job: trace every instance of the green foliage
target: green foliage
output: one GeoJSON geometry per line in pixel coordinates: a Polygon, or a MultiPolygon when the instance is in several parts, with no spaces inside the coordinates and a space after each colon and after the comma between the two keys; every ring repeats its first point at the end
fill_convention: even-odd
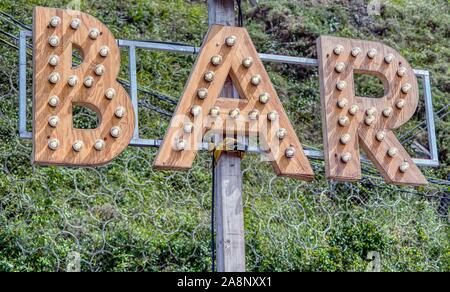
{"type": "MultiPolygon", "coordinates": [[[[77,169],[60,167],[37,167],[30,164],[31,143],[17,138],[17,70],[18,62],[17,51],[3,44],[0,48],[0,239],[0,271],[62,271],[67,269],[67,255],[74,251],[80,253],[82,271],[206,271],[210,269],[211,157],[207,152],[197,156],[193,169],[185,173],[154,171],[151,166],[156,150],[130,147],[111,164],[98,168],[77,169]]],[[[311,161],[316,173],[316,180],[310,183],[275,177],[270,166],[255,155],[247,155],[243,161],[247,269],[251,271],[364,271],[369,263],[367,256],[370,251],[380,252],[382,271],[450,271],[450,252],[448,219],[437,214],[440,196],[449,190],[432,184],[420,189],[384,185],[370,166],[365,166],[363,181],[352,184],[339,184],[325,181],[322,161],[311,161]]],[[[450,96],[449,51],[450,22],[448,0],[424,1],[382,1],[380,15],[368,15],[365,1],[259,1],[258,7],[245,9],[245,24],[258,50],[263,52],[316,58],[315,39],[324,34],[381,41],[400,51],[413,67],[431,70],[434,103],[436,111],[449,104],[450,96]]],[[[80,1],[80,9],[95,16],[106,24],[117,38],[181,42],[199,46],[207,29],[207,9],[204,1],[160,0],[80,1]]],[[[277,64],[267,64],[267,69],[304,145],[320,149],[322,142],[317,69],[277,64]]],[[[196,56],[138,50],[138,81],[141,87],[179,98],[196,56]]],[[[0,9],[31,26],[32,8],[37,5],[56,7],[76,7],[76,1],[8,0],[0,2],[0,9]]],[[[441,168],[424,170],[427,176],[447,179],[449,163],[449,119],[436,116],[441,168]]],[[[169,120],[152,111],[141,108],[140,121],[142,137],[163,138],[169,120]]],[[[379,88],[376,81],[363,78],[361,91],[369,96],[375,94],[379,88]]],[[[423,118],[423,104],[419,104],[418,114],[398,132],[404,133],[418,125],[423,118]]],[[[174,106],[142,93],[140,97],[169,112],[173,111],[174,106]]],[[[0,20],[1,29],[18,35],[17,27],[0,20]]],[[[124,51],[120,78],[127,78],[127,55],[124,51]]],[[[415,138],[426,145],[426,132],[421,131],[415,138]]],[[[80,125],[86,126],[93,122],[81,114],[80,125]]],[[[31,97],[31,81],[27,85],[31,97]]]]}

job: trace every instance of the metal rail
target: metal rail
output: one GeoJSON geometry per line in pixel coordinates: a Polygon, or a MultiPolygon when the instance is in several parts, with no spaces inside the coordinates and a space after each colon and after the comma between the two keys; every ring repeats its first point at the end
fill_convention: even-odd
{"type": "MultiPolygon", "coordinates": [[[[145,147],[159,147],[163,141],[158,139],[146,139],[140,138],[139,133],[138,114],[139,116],[136,68],[136,49],[142,49],[187,54],[199,54],[200,47],[178,44],[145,41],[125,40],[116,40],[120,48],[128,48],[129,60],[130,94],[136,117],[136,126],[130,146],[145,147]]],[[[414,163],[420,166],[429,167],[437,167],[439,166],[435,127],[429,71],[426,70],[414,69],[414,73],[422,79],[424,94],[426,121],[430,151],[430,159],[413,158],[414,163]]],[[[26,93],[27,45],[27,38],[32,37],[32,32],[28,30],[21,30],[19,36],[19,137],[27,139],[32,139],[32,133],[26,129],[26,110],[27,106],[26,93]]],[[[298,65],[305,67],[317,67],[319,64],[317,59],[260,53],[259,55],[262,61],[298,65]]],[[[323,152],[317,150],[305,149],[305,153],[307,157],[315,159],[323,159],[323,152]]],[[[247,139],[242,147],[245,151],[253,153],[258,153],[262,151],[258,147],[246,145],[247,139]]],[[[202,143],[200,149],[204,150],[208,149],[208,143],[202,143]]],[[[369,161],[365,158],[362,158],[363,161],[369,161]]]]}

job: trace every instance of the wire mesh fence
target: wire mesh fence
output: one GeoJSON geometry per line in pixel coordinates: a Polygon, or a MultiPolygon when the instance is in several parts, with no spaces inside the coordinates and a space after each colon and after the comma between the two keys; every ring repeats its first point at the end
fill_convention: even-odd
{"type": "MultiPolygon", "coordinates": [[[[166,172],[153,170],[152,165],[157,149],[129,147],[120,157],[107,166],[96,168],[41,167],[31,165],[31,142],[19,138],[17,126],[18,90],[18,60],[15,33],[1,36],[3,44],[0,48],[0,186],[0,270],[89,271],[207,271],[211,269],[211,153],[205,152],[198,155],[192,169],[186,172],[166,172]]],[[[252,154],[244,158],[242,168],[247,271],[333,271],[340,270],[369,271],[444,271],[449,269],[449,207],[448,180],[434,178],[431,170],[423,169],[431,184],[422,188],[400,187],[385,184],[372,164],[363,164],[363,180],[357,183],[337,183],[324,180],[324,162],[316,159],[311,162],[318,178],[311,183],[276,177],[268,164],[260,161],[258,155],[252,154]]],[[[168,116],[177,100],[146,87],[140,86],[140,96],[142,135],[162,137],[168,122],[168,116]]],[[[418,122],[403,132],[402,140],[418,141],[425,130],[424,124],[418,122]]],[[[74,117],[83,125],[95,123],[87,112],[79,110],[74,117]]],[[[291,118],[304,122],[306,129],[313,133],[316,127],[299,118],[293,108],[306,104],[292,104],[290,110],[291,118]]],[[[320,133],[303,138],[304,128],[298,134],[310,148],[321,148],[314,140],[320,133]]],[[[436,110],[436,120],[448,119],[449,106],[436,110]]],[[[183,84],[190,67],[177,72],[176,82],[183,84]]],[[[13,20],[7,21],[3,17],[2,24],[9,31],[17,31],[13,20]]],[[[278,80],[274,80],[281,97],[290,95],[278,80]]],[[[144,60],[155,60],[159,53],[148,53],[144,60]]],[[[311,100],[308,108],[313,116],[316,109],[311,100]]],[[[193,62],[194,56],[187,56],[185,63],[193,62]]],[[[318,96],[318,89],[311,89],[310,93],[318,96]]],[[[177,59],[170,66],[177,66],[177,59]]]]}

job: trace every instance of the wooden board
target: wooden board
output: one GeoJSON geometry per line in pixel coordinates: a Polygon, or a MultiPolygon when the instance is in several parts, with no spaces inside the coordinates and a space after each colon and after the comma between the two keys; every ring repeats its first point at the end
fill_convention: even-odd
{"type": "Polygon", "coordinates": [[[264,145],[273,167],[278,175],[308,180],[313,179],[313,172],[300,143],[279,99],[267,73],[245,28],[212,25],[206,36],[201,50],[171,122],[154,164],[157,169],[185,170],[190,168],[204,136],[206,132],[220,132],[227,136],[241,134],[259,136],[260,142],[264,145]],[[241,98],[237,100],[219,97],[228,75],[230,76],[241,98]],[[201,88],[207,88],[209,97],[203,99],[198,98],[196,91],[201,88]],[[200,106],[201,114],[194,118],[190,113],[191,107],[195,105],[200,106]],[[265,104],[259,102],[259,95],[265,92],[270,95],[270,101],[265,104]],[[261,113],[256,121],[250,120],[248,116],[249,112],[256,109],[261,113]],[[276,136],[276,131],[280,128],[284,128],[287,134],[285,138],[280,141],[276,136]],[[216,118],[212,118],[209,114],[212,107],[220,107],[220,115],[216,118]],[[273,111],[277,111],[278,117],[274,122],[267,121],[267,114],[273,111]],[[194,127],[192,133],[183,133],[183,126],[187,123],[192,123],[194,127]],[[285,157],[285,150],[292,146],[295,150],[295,156],[291,158],[285,157]],[[250,56],[254,61],[250,68],[243,67],[242,61],[250,56]],[[211,58],[218,55],[222,57],[222,63],[216,66],[211,63],[211,58]],[[236,108],[240,110],[239,118],[235,119],[230,118],[229,112],[236,108]],[[235,36],[236,40],[235,45],[230,47],[225,43],[228,36],[235,36]],[[204,76],[207,71],[214,72],[214,80],[210,82],[205,81],[204,76]],[[186,149],[179,151],[176,147],[176,143],[181,140],[185,141],[187,145],[186,149]],[[256,75],[260,75],[261,83],[256,86],[251,83],[251,78],[256,75]]]}
{"type": "Polygon", "coordinates": [[[396,129],[408,121],[415,112],[418,102],[418,86],[416,77],[410,65],[397,51],[381,43],[326,36],[322,36],[318,40],[317,48],[319,59],[319,68],[324,148],[326,167],[326,176],[331,179],[346,181],[353,181],[361,178],[359,151],[359,143],[380,172],[384,179],[389,183],[410,185],[421,185],[427,183],[426,179],[393,133],[391,129],[396,129]],[[355,96],[354,79],[354,73],[374,75],[382,80],[385,88],[385,94],[381,99],[355,96]],[[348,133],[350,138],[347,144],[340,143],[341,138],[348,133]],[[346,86],[340,90],[336,87],[339,81],[346,81],[346,86]],[[397,153],[394,157],[388,156],[388,150],[397,148],[397,153]],[[351,155],[351,160],[345,163],[341,157],[347,153],[351,155]],[[340,126],[338,120],[348,118],[348,125],[340,126]],[[386,137],[380,141],[375,137],[383,131],[386,137]],[[391,116],[384,116],[383,110],[391,108],[391,116]],[[402,164],[410,166],[405,172],[399,171],[402,164]],[[404,100],[404,105],[401,109],[397,107],[398,100],[404,100]],[[410,85],[409,91],[403,93],[402,88],[406,84],[410,85]],[[338,107],[338,102],[344,99],[348,100],[345,105],[338,107]],[[360,49],[359,54],[352,55],[352,49],[356,52],[355,47],[360,49]],[[356,105],[358,109],[354,115],[350,114],[351,108],[355,109],[356,105]],[[369,57],[370,53],[375,49],[376,53],[369,57]],[[404,74],[398,74],[401,67],[404,74]],[[344,66],[343,70],[339,68],[338,64],[344,66]],[[372,119],[372,123],[365,124],[372,119]],[[339,45],[340,50],[336,49],[339,45]]]}
{"type": "Polygon", "coordinates": [[[135,123],[132,103],[126,91],[116,80],[120,65],[120,52],[113,35],[99,20],[87,14],[76,11],[51,8],[35,7],[33,15],[33,92],[33,161],[37,164],[56,165],[87,166],[100,165],[106,163],[114,158],[124,150],[131,140],[135,123]],[[95,111],[99,118],[99,127],[94,129],[74,129],[72,123],[72,109],[74,105],[86,106],[95,111]],[[73,47],[81,52],[83,61],[78,67],[72,67],[72,51],[73,47]],[[113,127],[120,127],[120,136],[116,138],[112,137],[110,132],[113,127]],[[54,84],[49,81],[49,76],[53,73],[59,73],[59,81],[54,84]],[[58,56],[59,60],[57,66],[49,65],[49,58],[53,55],[58,56]],[[73,87],[68,85],[69,76],[74,76],[78,77],[78,83],[73,87]],[[59,145],[56,150],[49,149],[49,142],[55,139],[59,140],[59,145]],[[49,38],[53,36],[59,37],[59,43],[56,47],[49,44],[49,38]],[[97,75],[94,71],[97,65],[104,65],[104,75],[97,75]],[[111,99],[105,98],[105,92],[111,88],[115,90],[115,96],[111,99]],[[49,99],[54,96],[59,97],[59,103],[55,106],[49,106],[49,99]],[[86,87],[83,80],[89,76],[93,78],[93,87],[86,87]],[[124,115],[121,119],[115,116],[115,110],[119,107],[123,107],[124,115]],[[101,151],[94,148],[95,143],[100,139],[104,141],[104,147],[101,151]],[[99,52],[103,46],[107,46],[110,50],[106,57],[101,56],[99,52]],[[77,141],[82,141],[83,146],[80,151],[74,151],[73,144],[77,141]],[[97,39],[92,39],[88,33],[93,29],[97,29],[99,33],[97,39]],[[58,124],[54,127],[49,125],[50,117],[58,117],[58,124]],[[53,16],[59,17],[59,23],[55,26],[49,25],[53,16]],[[74,19],[79,19],[79,26],[76,30],[70,26],[74,19]]]}

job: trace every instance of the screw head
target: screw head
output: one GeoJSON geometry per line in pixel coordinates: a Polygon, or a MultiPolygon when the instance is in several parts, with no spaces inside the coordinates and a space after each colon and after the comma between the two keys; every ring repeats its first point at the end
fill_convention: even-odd
{"type": "Polygon", "coordinates": [[[258,110],[256,109],[254,109],[250,111],[248,115],[249,115],[249,119],[254,121],[257,120],[258,120],[260,114],[258,110]]]}
{"type": "Polygon", "coordinates": [[[375,107],[371,107],[366,110],[366,114],[367,116],[371,116],[375,114],[377,110],[376,109],[375,107]]]}
{"type": "Polygon", "coordinates": [[[335,67],[335,71],[339,73],[343,72],[344,71],[346,67],[345,63],[341,62],[338,62],[335,67]]]}
{"type": "Polygon", "coordinates": [[[236,43],[236,36],[232,35],[228,37],[227,37],[225,41],[227,46],[231,47],[235,45],[236,43]]]}
{"type": "Polygon", "coordinates": [[[214,80],[215,74],[214,72],[210,71],[209,71],[205,73],[204,76],[204,80],[208,82],[212,82],[214,80]]]}
{"type": "Polygon", "coordinates": [[[53,16],[50,21],[49,23],[51,27],[57,27],[61,22],[61,21],[60,17],[56,16],[53,16]]]}
{"type": "Polygon", "coordinates": [[[348,144],[350,142],[351,138],[350,134],[346,133],[347,134],[343,134],[340,138],[340,143],[344,145],[348,144]]]}
{"type": "Polygon", "coordinates": [[[121,132],[121,128],[117,126],[115,126],[110,129],[110,133],[111,137],[116,138],[118,138],[120,136],[121,132]]]}
{"type": "Polygon", "coordinates": [[[409,163],[405,161],[405,162],[402,163],[399,167],[400,172],[405,173],[409,168],[409,163]]]}
{"type": "Polygon", "coordinates": [[[375,48],[371,48],[368,52],[367,55],[370,59],[374,59],[375,58],[377,54],[377,50],[375,48]]]}
{"type": "Polygon", "coordinates": [[[351,54],[353,57],[357,57],[360,53],[361,52],[361,48],[357,47],[354,47],[353,49],[352,47],[351,54]]]}
{"type": "Polygon", "coordinates": [[[369,116],[367,116],[364,120],[364,121],[367,126],[371,126],[376,120],[375,116],[371,115],[369,116]]]}
{"type": "Polygon", "coordinates": [[[278,113],[276,111],[272,111],[267,114],[267,119],[270,121],[275,121],[278,117],[278,113]]]}
{"type": "Polygon", "coordinates": [[[291,147],[287,147],[285,151],[285,156],[288,158],[293,158],[295,156],[295,152],[296,152],[294,147],[290,146],[291,147]]]}
{"type": "Polygon", "coordinates": [[[112,100],[116,94],[116,93],[115,89],[111,88],[108,88],[105,92],[105,97],[110,100],[112,100]]]}
{"type": "Polygon", "coordinates": [[[276,134],[277,138],[281,140],[285,138],[287,135],[287,130],[284,128],[279,128],[278,130],[277,128],[276,134]]]}
{"type": "Polygon", "coordinates": [[[59,57],[56,55],[52,55],[49,57],[48,64],[54,67],[58,65],[59,61],[59,57]]]}
{"type": "Polygon", "coordinates": [[[96,40],[99,37],[100,33],[98,29],[96,28],[92,28],[92,30],[91,28],[88,34],[90,39],[91,38],[92,40],[96,40]]]}
{"type": "Polygon", "coordinates": [[[380,142],[384,140],[386,136],[386,133],[383,131],[378,131],[376,134],[376,139],[380,142]]]}
{"type": "Polygon", "coordinates": [[[83,82],[84,86],[88,88],[92,87],[94,82],[94,78],[90,76],[87,76],[84,80],[83,82]]]}
{"type": "Polygon", "coordinates": [[[78,18],[75,18],[71,20],[70,27],[75,30],[79,28],[81,22],[80,21],[78,18]]]}
{"type": "Polygon", "coordinates": [[[339,116],[338,123],[341,127],[343,127],[348,126],[349,122],[349,118],[346,116],[341,116],[340,118],[339,116]]]}
{"type": "Polygon", "coordinates": [[[207,98],[208,94],[208,90],[205,88],[201,88],[197,90],[197,96],[198,98],[203,100],[203,99],[207,98]]]}
{"type": "Polygon", "coordinates": [[[101,139],[97,139],[95,143],[94,144],[94,149],[98,151],[102,151],[105,147],[105,141],[101,139]]]}
{"type": "Polygon", "coordinates": [[[335,55],[339,55],[343,52],[344,48],[342,45],[338,44],[338,45],[334,47],[333,52],[335,55]]]}
{"type": "Polygon", "coordinates": [[[186,140],[182,139],[180,139],[176,141],[176,150],[179,151],[185,150],[185,149],[187,145],[187,144],[186,140]]]}
{"type": "Polygon", "coordinates": [[[356,115],[359,110],[359,107],[357,105],[353,105],[349,108],[348,113],[353,116],[356,115]]]}
{"type": "Polygon", "coordinates": [[[107,46],[102,46],[99,51],[100,56],[105,57],[107,57],[109,53],[109,47],[107,46]]]}
{"type": "Polygon", "coordinates": [[[217,66],[221,64],[222,60],[222,56],[220,55],[216,55],[211,58],[211,63],[215,66],[217,66]]]}
{"type": "Polygon", "coordinates": [[[59,147],[60,143],[58,139],[50,139],[48,142],[48,146],[51,150],[55,150],[59,147]]]}
{"type": "Polygon", "coordinates": [[[261,83],[262,79],[260,75],[256,74],[257,75],[253,75],[251,79],[251,84],[255,86],[257,86],[261,83]]]}
{"type": "Polygon", "coordinates": [[[350,152],[345,152],[345,153],[341,155],[341,161],[344,163],[348,163],[352,158],[352,156],[350,152]]]}
{"type": "Polygon", "coordinates": [[[73,87],[77,85],[78,83],[78,77],[74,75],[73,75],[69,77],[67,82],[70,87],[73,87]]]}
{"type": "Polygon", "coordinates": [[[390,147],[388,150],[387,154],[389,155],[387,156],[393,157],[397,155],[398,151],[399,150],[395,147],[390,147]]]}
{"type": "Polygon", "coordinates": [[[399,99],[396,103],[396,107],[399,109],[401,109],[406,105],[406,101],[403,99],[399,99]]]}
{"type": "Polygon", "coordinates": [[[56,107],[59,103],[59,97],[55,95],[55,96],[50,97],[48,101],[49,106],[54,107],[56,107]]]}
{"type": "Polygon", "coordinates": [[[336,87],[339,91],[343,91],[347,86],[347,82],[342,80],[341,80],[336,83],[336,87]]]}
{"type": "Polygon", "coordinates": [[[383,116],[386,117],[386,118],[391,116],[392,114],[392,108],[390,107],[386,107],[388,108],[384,108],[382,111],[383,116]]]}
{"type": "Polygon", "coordinates": [[[49,82],[53,84],[55,84],[59,82],[60,78],[60,77],[59,73],[54,72],[50,74],[48,78],[49,82]]]}
{"type": "Polygon", "coordinates": [[[56,127],[59,121],[59,118],[56,116],[51,116],[48,120],[48,122],[49,126],[54,128],[55,127],[56,127]]]}
{"type": "Polygon", "coordinates": [[[123,106],[120,106],[116,108],[114,112],[114,115],[118,118],[123,118],[125,115],[126,110],[125,109],[123,106]]]}
{"type": "Polygon", "coordinates": [[[73,150],[77,152],[80,152],[82,149],[84,145],[84,144],[81,140],[77,140],[73,143],[72,148],[73,150]]]}
{"type": "Polygon", "coordinates": [[[210,112],[210,116],[214,118],[217,118],[220,114],[220,108],[216,106],[212,108],[211,108],[210,112]]]}
{"type": "Polygon", "coordinates": [[[269,99],[270,101],[270,95],[266,92],[264,92],[260,94],[259,97],[259,102],[263,103],[264,104],[268,103],[269,99]]]}
{"type": "Polygon", "coordinates": [[[389,64],[392,63],[393,59],[394,61],[394,56],[393,54],[389,54],[385,56],[384,59],[385,63],[389,64]]]}
{"type": "Polygon", "coordinates": [[[100,64],[99,64],[95,67],[94,71],[97,76],[102,76],[104,74],[105,70],[105,69],[104,65],[100,64]]]}
{"type": "Polygon", "coordinates": [[[57,47],[59,45],[60,41],[59,37],[57,36],[52,36],[50,37],[49,37],[48,41],[50,45],[50,46],[55,47],[57,47]]]}
{"type": "Polygon", "coordinates": [[[245,58],[242,62],[242,65],[246,68],[250,68],[253,64],[253,59],[250,57],[245,58]]]}
{"type": "Polygon", "coordinates": [[[200,106],[199,105],[195,105],[191,107],[190,112],[192,116],[196,117],[200,115],[201,114],[201,110],[202,110],[200,106]]]}

